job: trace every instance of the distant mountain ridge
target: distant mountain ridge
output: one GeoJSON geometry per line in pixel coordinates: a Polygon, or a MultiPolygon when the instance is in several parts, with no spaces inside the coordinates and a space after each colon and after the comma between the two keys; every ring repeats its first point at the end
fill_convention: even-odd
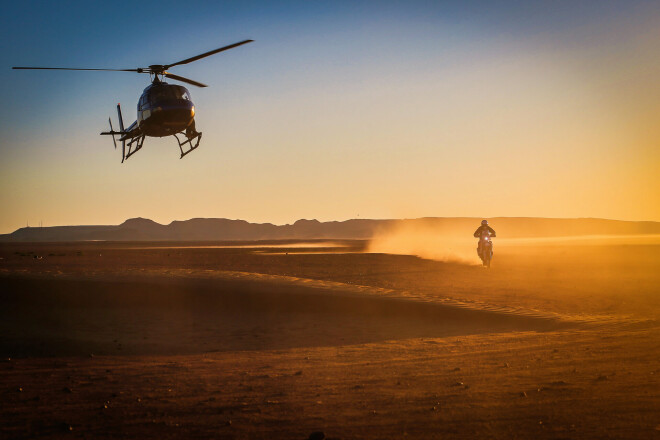
{"type": "MultiPolygon", "coordinates": [[[[450,218],[432,218],[379,220],[357,219],[324,222],[302,219],[292,224],[276,225],[269,223],[250,223],[246,221],[220,218],[198,218],[182,221],[174,221],[165,226],[147,218],[131,218],[119,225],[31,227],[21,228],[10,234],[0,234],[0,242],[26,242],[101,241],[217,241],[307,239],[369,239],[379,233],[401,227],[430,230],[442,235],[470,235],[479,225],[481,218],[454,217],[450,218]]],[[[583,235],[619,235],[660,234],[660,222],[645,221],[641,222],[586,218],[568,219],[504,217],[490,219],[490,224],[496,229],[498,236],[511,238],[572,236],[583,235]]]]}

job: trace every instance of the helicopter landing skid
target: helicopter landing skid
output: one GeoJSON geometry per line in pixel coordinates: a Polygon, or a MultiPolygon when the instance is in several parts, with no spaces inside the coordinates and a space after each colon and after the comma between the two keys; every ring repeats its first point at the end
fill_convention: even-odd
{"type": "Polygon", "coordinates": [[[143,145],[145,137],[145,135],[141,135],[143,136],[138,136],[133,138],[129,141],[127,145],[128,147],[128,151],[122,161],[122,162],[127,159],[141,149],[143,145]],[[132,148],[135,146],[135,149],[132,148]]]}
{"type": "MultiPolygon", "coordinates": [[[[202,134],[201,132],[196,132],[190,137],[186,136],[186,140],[182,142],[176,134],[173,135],[177,139],[181,152],[180,159],[187,155],[198,147],[201,140],[202,134]],[[184,152],[184,146],[188,145],[189,148],[184,152]]],[[[186,135],[182,133],[177,133],[184,136],[186,135]]]]}

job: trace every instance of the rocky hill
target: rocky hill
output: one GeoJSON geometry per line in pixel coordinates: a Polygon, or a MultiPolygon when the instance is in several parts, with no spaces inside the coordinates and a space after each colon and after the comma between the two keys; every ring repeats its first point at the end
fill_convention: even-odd
{"type": "MultiPolygon", "coordinates": [[[[166,225],[143,218],[132,218],[119,225],[29,227],[21,228],[12,233],[0,235],[0,241],[46,242],[104,240],[109,241],[217,241],[303,239],[369,239],[378,233],[401,227],[429,230],[445,235],[466,236],[479,226],[480,218],[451,218],[431,218],[388,220],[355,219],[344,221],[323,222],[301,219],[292,224],[276,225],[269,223],[250,223],[246,221],[217,218],[198,218],[182,221],[174,221],[166,225]]],[[[515,218],[490,218],[490,223],[501,237],[519,238],[524,237],[547,237],[589,235],[615,235],[660,234],[660,222],[636,222],[585,218],[579,219],[515,218]]]]}

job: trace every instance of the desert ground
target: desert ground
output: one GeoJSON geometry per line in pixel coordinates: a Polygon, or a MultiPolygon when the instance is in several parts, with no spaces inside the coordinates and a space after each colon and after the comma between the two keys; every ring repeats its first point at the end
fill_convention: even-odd
{"type": "Polygon", "coordinates": [[[71,438],[302,439],[490,438],[513,439],[660,439],[660,244],[653,240],[575,242],[510,243],[496,248],[491,269],[452,260],[438,261],[414,256],[364,252],[369,243],[358,241],[207,243],[1,243],[0,253],[0,438],[71,438]]]}

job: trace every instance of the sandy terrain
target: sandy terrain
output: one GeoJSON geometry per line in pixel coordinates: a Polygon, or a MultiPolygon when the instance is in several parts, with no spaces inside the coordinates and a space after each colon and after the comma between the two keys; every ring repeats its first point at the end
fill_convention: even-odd
{"type": "Polygon", "coordinates": [[[137,245],[100,243],[0,244],[0,422],[2,438],[307,438],[313,431],[323,431],[328,438],[354,439],[431,438],[660,438],[660,245],[639,243],[598,246],[579,244],[510,245],[497,249],[493,269],[402,255],[364,254],[365,242],[322,243],[323,248],[291,245],[228,248],[205,242],[201,247],[154,243],[137,245]]]}

